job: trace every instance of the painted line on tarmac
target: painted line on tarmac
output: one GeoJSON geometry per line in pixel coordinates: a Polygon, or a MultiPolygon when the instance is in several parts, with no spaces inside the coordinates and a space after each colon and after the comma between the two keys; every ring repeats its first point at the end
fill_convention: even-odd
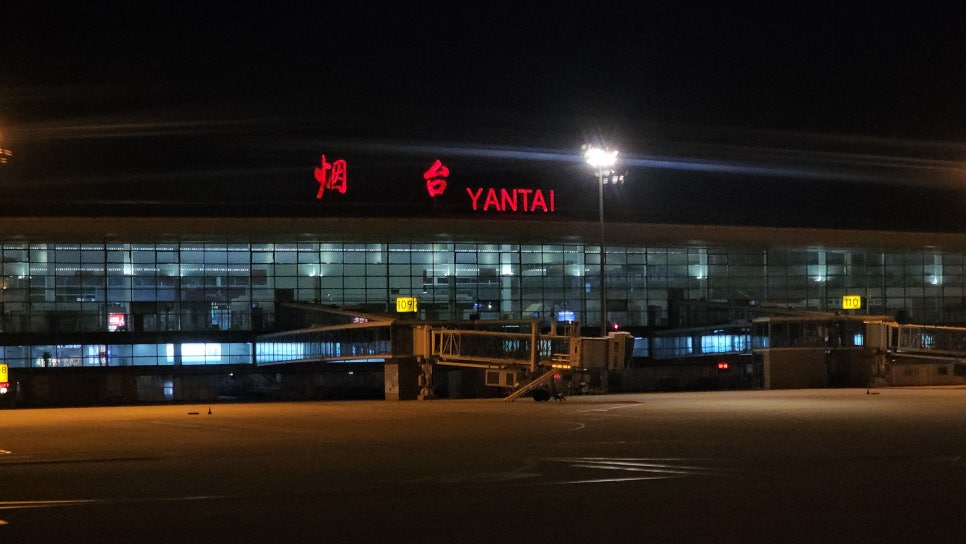
{"type": "MultiPolygon", "coordinates": [[[[93,499],[49,500],[19,501],[0,501],[0,511],[7,510],[17,510],[58,507],[74,506],[78,506],[90,504],[114,502],[115,503],[133,503],[140,502],[197,501],[227,498],[230,496],[202,496],[169,497],[165,498],[141,499],[123,499],[115,500],[93,499]]],[[[10,524],[6,521],[0,518],[0,526],[7,526],[10,524]]]]}
{"type": "Polygon", "coordinates": [[[597,408],[581,410],[577,410],[578,413],[604,412],[608,412],[614,410],[633,407],[639,405],[635,404],[626,404],[620,405],[607,407],[603,408],[597,408]]]}
{"type": "Polygon", "coordinates": [[[489,473],[464,473],[430,477],[417,480],[413,483],[468,484],[484,485],[488,484],[521,485],[557,485],[602,484],[654,480],[662,480],[711,476],[724,476],[734,473],[727,469],[715,468],[701,465],[706,459],[670,458],[586,457],[564,457],[543,459],[529,462],[515,470],[489,473]],[[579,472],[568,479],[561,479],[561,463],[579,472]]]}
{"type": "Polygon", "coordinates": [[[592,457],[550,459],[550,461],[564,463],[573,468],[585,468],[597,470],[618,471],[627,473],[627,476],[607,478],[586,478],[547,483],[553,485],[611,483],[637,481],[681,478],[716,474],[720,471],[694,464],[693,460],[670,458],[614,458],[592,457]]]}
{"type": "Polygon", "coordinates": [[[146,461],[152,461],[160,459],[160,457],[154,456],[144,456],[142,457],[102,457],[94,458],[64,458],[60,457],[52,458],[33,459],[21,457],[15,457],[10,460],[0,461],[0,466],[29,465],[58,464],[87,464],[117,462],[146,461]]]}
{"type": "Polygon", "coordinates": [[[0,501],[0,510],[13,510],[20,509],[41,508],[78,505],[101,502],[103,500],[91,499],[82,499],[78,500],[46,500],[24,501],[0,501]]]}
{"type": "Polygon", "coordinates": [[[167,502],[184,501],[198,501],[240,498],[242,495],[189,495],[191,496],[171,497],[136,498],[101,499],[74,499],[18,501],[0,501],[0,510],[7,510],[71,506],[76,506],[99,503],[112,503],[116,504],[129,503],[167,502]]]}
{"type": "Polygon", "coordinates": [[[657,480],[670,479],[666,476],[643,476],[639,477],[606,478],[579,480],[572,480],[557,482],[547,482],[541,485],[570,485],[591,484],[614,483],[619,483],[639,481],[657,480]]]}
{"type": "Polygon", "coordinates": [[[579,431],[585,428],[586,426],[585,424],[578,422],[566,422],[569,424],[574,426],[566,428],[549,431],[552,433],[559,433],[579,431]]]}

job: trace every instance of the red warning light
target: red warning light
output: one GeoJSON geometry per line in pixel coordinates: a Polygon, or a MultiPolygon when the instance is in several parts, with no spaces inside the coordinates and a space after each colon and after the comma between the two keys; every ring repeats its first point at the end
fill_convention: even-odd
{"type": "Polygon", "coordinates": [[[725,371],[729,370],[729,363],[724,361],[717,363],[717,369],[720,371],[725,371]]]}

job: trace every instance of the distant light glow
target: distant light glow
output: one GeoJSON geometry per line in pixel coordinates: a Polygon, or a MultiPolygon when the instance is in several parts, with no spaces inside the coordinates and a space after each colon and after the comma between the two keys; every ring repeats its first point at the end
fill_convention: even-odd
{"type": "MultiPolygon", "coordinates": [[[[862,152],[832,151],[775,147],[768,148],[709,145],[703,156],[692,156],[690,148],[669,155],[621,156],[620,162],[630,167],[661,170],[740,174],[752,176],[781,177],[796,179],[838,179],[859,182],[889,182],[907,185],[943,185],[957,187],[963,170],[961,162],[918,157],[917,153],[946,151],[942,146],[920,142],[899,142],[824,136],[816,143],[817,136],[789,134],[779,134],[780,138],[807,137],[810,143],[825,144],[837,150],[854,148],[863,149],[867,145],[887,143],[900,146],[892,156],[872,155],[862,152]]],[[[429,154],[492,159],[552,162],[571,162],[585,158],[571,152],[552,149],[504,147],[481,147],[356,141],[347,144],[360,151],[399,154],[429,154]]],[[[333,141],[322,144],[346,146],[346,142],[333,141]]]]}
{"type": "MultiPolygon", "coordinates": [[[[221,343],[182,343],[180,346],[180,358],[182,364],[207,364],[220,363],[222,355],[221,343]]],[[[168,343],[165,347],[166,353],[166,359],[169,364],[174,364],[176,361],[174,345],[168,343]]]]}

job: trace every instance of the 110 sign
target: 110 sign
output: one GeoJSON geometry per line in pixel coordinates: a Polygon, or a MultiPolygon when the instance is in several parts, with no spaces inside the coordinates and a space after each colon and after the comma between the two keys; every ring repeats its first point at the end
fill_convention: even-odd
{"type": "Polygon", "coordinates": [[[857,295],[847,295],[842,297],[842,309],[847,310],[854,310],[861,309],[862,305],[862,297],[857,295]]]}

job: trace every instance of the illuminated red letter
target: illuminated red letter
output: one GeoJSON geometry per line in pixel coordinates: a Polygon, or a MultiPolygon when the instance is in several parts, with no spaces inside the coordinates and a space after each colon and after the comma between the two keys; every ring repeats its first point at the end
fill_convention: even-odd
{"type": "Polygon", "coordinates": [[[347,184],[347,174],[346,161],[341,159],[335,161],[332,166],[332,173],[329,180],[328,188],[337,190],[342,194],[346,194],[347,184]]]}
{"type": "Polygon", "coordinates": [[[491,187],[487,192],[486,200],[483,207],[484,211],[488,210],[491,205],[497,210],[501,210],[499,199],[497,198],[496,191],[491,187]]]}
{"type": "Polygon", "coordinates": [[[321,166],[315,168],[314,173],[315,179],[319,183],[319,187],[316,198],[320,199],[323,197],[325,189],[334,189],[345,195],[347,188],[347,165],[345,159],[339,159],[330,164],[326,159],[324,153],[321,157],[321,166]],[[331,174],[328,173],[331,169],[331,174]]]}
{"type": "Polygon", "coordinates": [[[536,189],[534,193],[534,197],[532,203],[532,208],[528,211],[536,211],[538,207],[542,209],[543,213],[548,211],[546,203],[542,192],[540,189],[536,189]]]}
{"type": "Polygon", "coordinates": [[[478,200],[482,193],[483,189],[481,186],[475,194],[471,189],[467,187],[466,190],[472,200],[472,208],[475,212],[478,208],[478,200]]]}
{"type": "Polygon", "coordinates": [[[446,166],[442,164],[440,160],[436,160],[432,166],[422,175],[426,181],[426,186],[430,197],[435,197],[444,193],[447,185],[445,178],[449,175],[450,171],[446,166]]]}
{"type": "Polygon", "coordinates": [[[517,197],[517,190],[515,189],[511,192],[504,188],[501,190],[502,210],[505,211],[511,210],[515,212],[518,208],[517,197]]]}
{"type": "Polygon", "coordinates": [[[328,171],[331,167],[331,164],[327,162],[324,153],[321,156],[321,167],[316,167],[314,172],[315,178],[320,185],[316,197],[317,199],[321,199],[327,184],[328,171]]]}

